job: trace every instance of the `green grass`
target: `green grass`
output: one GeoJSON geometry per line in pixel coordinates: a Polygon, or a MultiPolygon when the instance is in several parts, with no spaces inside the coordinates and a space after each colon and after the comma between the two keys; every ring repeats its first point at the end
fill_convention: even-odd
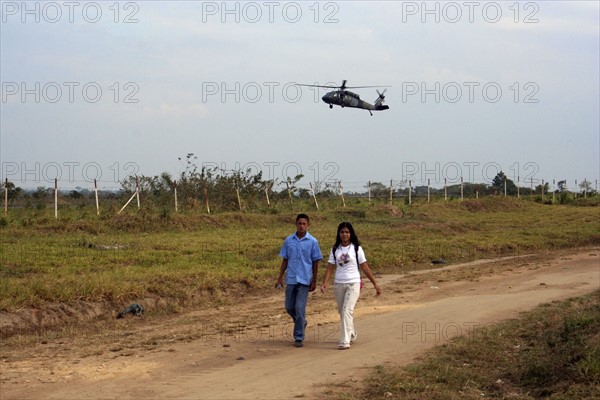
{"type": "Polygon", "coordinates": [[[104,212],[98,217],[93,208],[59,209],[59,219],[55,221],[52,209],[10,209],[0,226],[0,310],[13,310],[20,307],[38,307],[51,302],[98,301],[117,305],[130,300],[153,295],[168,298],[180,304],[191,304],[198,300],[198,293],[220,295],[272,286],[280,264],[278,252],[284,238],[294,231],[294,219],[297,212],[308,212],[311,218],[310,232],[318,238],[325,258],[334,239],[338,223],[346,219],[353,223],[362,242],[372,268],[378,273],[398,273],[429,264],[432,259],[443,258],[452,263],[485,258],[596,244],[600,241],[600,227],[597,207],[551,206],[517,199],[496,197],[483,199],[390,206],[383,204],[369,206],[363,201],[349,200],[347,208],[325,202],[322,211],[314,211],[314,204],[296,202],[294,211],[275,209],[252,213],[224,213],[208,216],[200,212],[162,213],[152,209],[127,210],[122,214],[104,212]]]}
{"type": "Polygon", "coordinates": [[[341,399],[402,399],[406,400],[429,399],[460,400],[488,398],[529,400],[538,399],[552,399],[579,400],[600,398],[600,291],[587,296],[543,305],[517,319],[480,329],[475,329],[470,337],[459,337],[430,351],[419,361],[406,367],[388,367],[378,366],[366,380],[364,390],[338,394],[341,399]]]}

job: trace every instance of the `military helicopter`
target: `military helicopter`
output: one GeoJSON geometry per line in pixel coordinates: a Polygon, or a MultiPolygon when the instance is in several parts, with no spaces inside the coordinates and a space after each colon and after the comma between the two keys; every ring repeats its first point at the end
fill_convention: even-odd
{"type": "Polygon", "coordinates": [[[363,109],[369,111],[370,115],[373,115],[371,111],[380,111],[389,109],[389,106],[382,104],[385,98],[384,94],[387,89],[384,89],[381,94],[377,89],[378,97],[373,104],[361,100],[358,94],[345,90],[348,89],[381,87],[388,87],[386,86],[367,86],[347,87],[346,84],[347,80],[344,79],[341,86],[323,86],[319,85],[297,84],[295,85],[302,86],[328,88],[338,89],[327,93],[321,99],[328,104],[331,110],[335,104],[343,108],[347,107],[363,109]]]}

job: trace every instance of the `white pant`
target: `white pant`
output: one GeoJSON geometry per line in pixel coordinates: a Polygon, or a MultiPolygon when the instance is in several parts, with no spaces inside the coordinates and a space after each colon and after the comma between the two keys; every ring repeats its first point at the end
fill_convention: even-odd
{"type": "Polygon", "coordinates": [[[355,340],[356,336],[356,332],[354,328],[353,317],[353,311],[360,294],[360,283],[334,283],[334,287],[333,289],[336,300],[341,321],[341,333],[339,345],[344,347],[349,346],[351,341],[355,340]]]}

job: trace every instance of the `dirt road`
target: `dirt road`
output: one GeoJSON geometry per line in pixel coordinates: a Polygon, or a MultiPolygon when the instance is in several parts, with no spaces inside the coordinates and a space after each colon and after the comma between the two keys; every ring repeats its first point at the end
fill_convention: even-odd
{"type": "Polygon", "coordinates": [[[600,253],[598,249],[582,249],[575,251],[516,257],[454,265],[432,271],[420,271],[400,276],[385,276],[381,278],[384,294],[377,299],[368,284],[355,310],[358,340],[349,351],[337,351],[338,323],[332,293],[311,295],[308,311],[309,324],[305,348],[292,347],[290,318],[283,313],[283,293],[274,291],[261,298],[245,298],[244,303],[154,320],[133,318],[120,322],[114,322],[101,334],[75,334],[70,338],[42,339],[36,343],[2,348],[0,399],[263,399],[322,398],[333,385],[357,385],[373,366],[389,363],[406,364],[428,349],[458,334],[469,335],[486,325],[512,317],[541,303],[582,295],[600,289],[600,253]]]}

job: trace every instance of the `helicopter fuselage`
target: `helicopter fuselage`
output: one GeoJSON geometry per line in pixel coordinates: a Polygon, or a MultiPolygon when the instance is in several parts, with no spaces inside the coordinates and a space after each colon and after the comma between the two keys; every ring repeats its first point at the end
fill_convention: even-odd
{"type": "Polygon", "coordinates": [[[358,108],[368,110],[374,110],[378,111],[390,108],[388,106],[380,105],[374,105],[360,99],[359,95],[355,93],[345,90],[339,90],[326,93],[322,98],[325,103],[329,104],[331,109],[335,105],[342,107],[358,108]]]}
{"type": "Polygon", "coordinates": [[[332,105],[337,105],[342,107],[363,108],[369,108],[373,109],[373,105],[370,104],[360,99],[358,95],[352,92],[338,90],[340,91],[335,91],[329,92],[322,97],[322,100],[326,103],[332,105]]]}

